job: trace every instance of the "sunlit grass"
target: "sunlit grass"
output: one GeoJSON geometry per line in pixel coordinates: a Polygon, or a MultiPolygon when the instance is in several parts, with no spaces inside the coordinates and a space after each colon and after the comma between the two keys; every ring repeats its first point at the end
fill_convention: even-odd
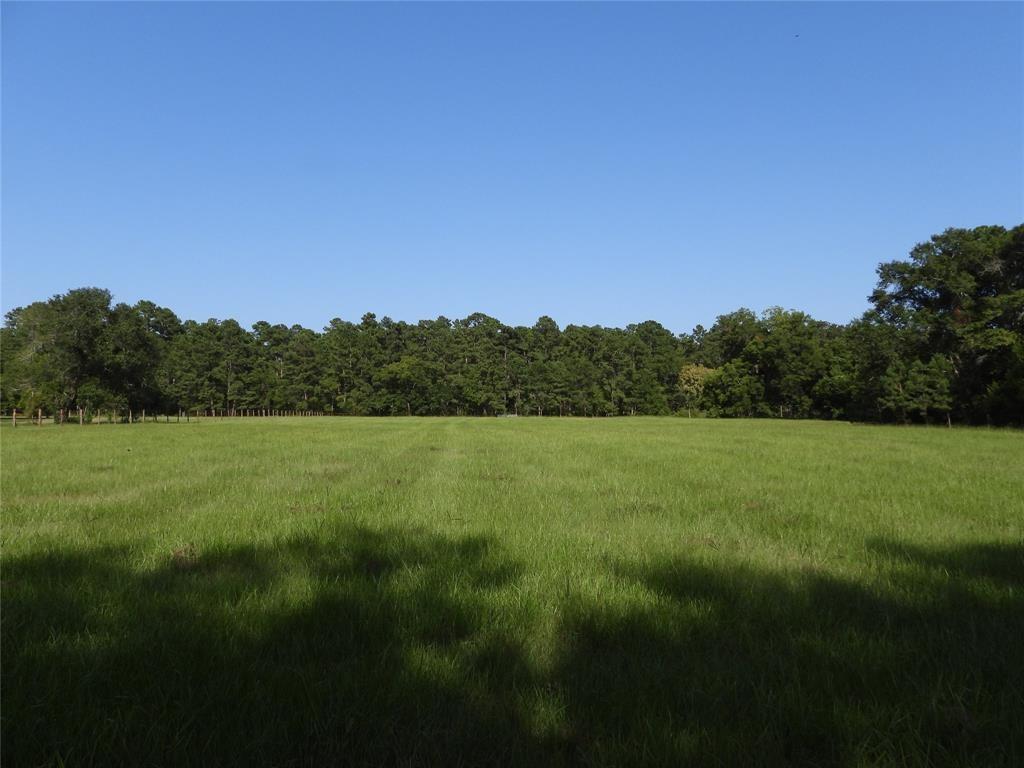
{"type": "Polygon", "coordinates": [[[1007,431],[873,427],[833,423],[664,419],[342,419],[209,420],[197,423],[4,428],[2,435],[3,752],[5,764],[604,764],[1019,765],[1024,755],[1024,434],[1007,431]]]}

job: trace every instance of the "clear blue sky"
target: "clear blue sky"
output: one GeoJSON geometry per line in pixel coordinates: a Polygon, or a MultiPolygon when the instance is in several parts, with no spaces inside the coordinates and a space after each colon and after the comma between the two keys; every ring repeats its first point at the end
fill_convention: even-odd
{"type": "Polygon", "coordinates": [[[82,285],[108,287],[118,300],[152,299],[188,318],[229,317],[322,327],[334,316],[357,320],[366,311],[411,321],[483,311],[511,324],[530,324],[543,313],[567,323],[617,325],[654,318],[678,333],[740,306],[797,308],[842,323],[865,310],[877,262],[903,257],[915,243],[950,226],[1013,225],[1024,221],[1024,5],[1018,4],[283,4],[4,4],[2,9],[2,302],[4,311],[82,285]]]}

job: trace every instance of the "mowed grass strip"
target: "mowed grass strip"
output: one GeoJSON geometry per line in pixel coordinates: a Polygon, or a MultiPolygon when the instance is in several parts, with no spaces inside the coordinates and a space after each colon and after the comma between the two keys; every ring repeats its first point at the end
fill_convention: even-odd
{"type": "Polygon", "coordinates": [[[1024,434],[1008,431],[860,426],[838,423],[664,419],[314,419],[306,418],[2,430],[2,743],[4,765],[1014,765],[1024,762],[1024,434]]]}

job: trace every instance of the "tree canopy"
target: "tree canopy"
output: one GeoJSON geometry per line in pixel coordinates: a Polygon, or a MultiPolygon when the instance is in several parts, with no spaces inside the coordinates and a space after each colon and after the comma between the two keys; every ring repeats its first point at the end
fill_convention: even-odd
{"type": "Polygon", "coordinates": [[[563,415],[596,416],[681,413],[709,415],[1019,424],[1024,423],[1024,227],[950,229],[913,248],[909,259],[880,264],[870,311],[845,326],[819,321],[802,312],[772,307],[759,315],[745,308],[719,316],[711,328],[676,335],[652,319],[622,328],[570,325],[562,329],[546,315],[530,327],[510,326],[479,312],[455,321],[442,316],[412,324],[366,313],[357,323],[335,318],[322,331],[258,322],[247,330],[233,320],[182,321],[171,310],[147,301],[114,304],[108,290],[81,287],[8,312],[0,337],[0,394],[5,408],[162,411],[263,409],[319,411],[356,415],[563,415]]]}

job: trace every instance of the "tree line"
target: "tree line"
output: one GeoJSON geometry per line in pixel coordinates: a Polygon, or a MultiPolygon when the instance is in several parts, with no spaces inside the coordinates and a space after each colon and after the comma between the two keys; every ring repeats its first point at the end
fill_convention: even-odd
{"type": "Polygon", "coordinates": [[[652,320],[620,328],[569,325],[562,329],[546,315],[530,327],[510,326],[479,312],[457,321],[442,317],[413,324],[365,313],[358,323],[335,318],[322,331],[257,321],[249,330],[233,320],[181,321],[173,311],[148,301],[114,304],[108,290],[83,287],[10,311],[0,332],[0,399],[5,410],[112,412],[238,412],[244,409],[312,411],[352,415],[525,415],[602,416],[682,413],[691,415],[1010,424],[1024,424],[1024,224],[1011,229],[995,226],[948,230],[913,248],[908,259],[880,264],[869,311],[845,326],[816,320],[804,312],[772,308],[758,315],[745,308],[719,316],[712,326],[677,335],[652,320]]]}

